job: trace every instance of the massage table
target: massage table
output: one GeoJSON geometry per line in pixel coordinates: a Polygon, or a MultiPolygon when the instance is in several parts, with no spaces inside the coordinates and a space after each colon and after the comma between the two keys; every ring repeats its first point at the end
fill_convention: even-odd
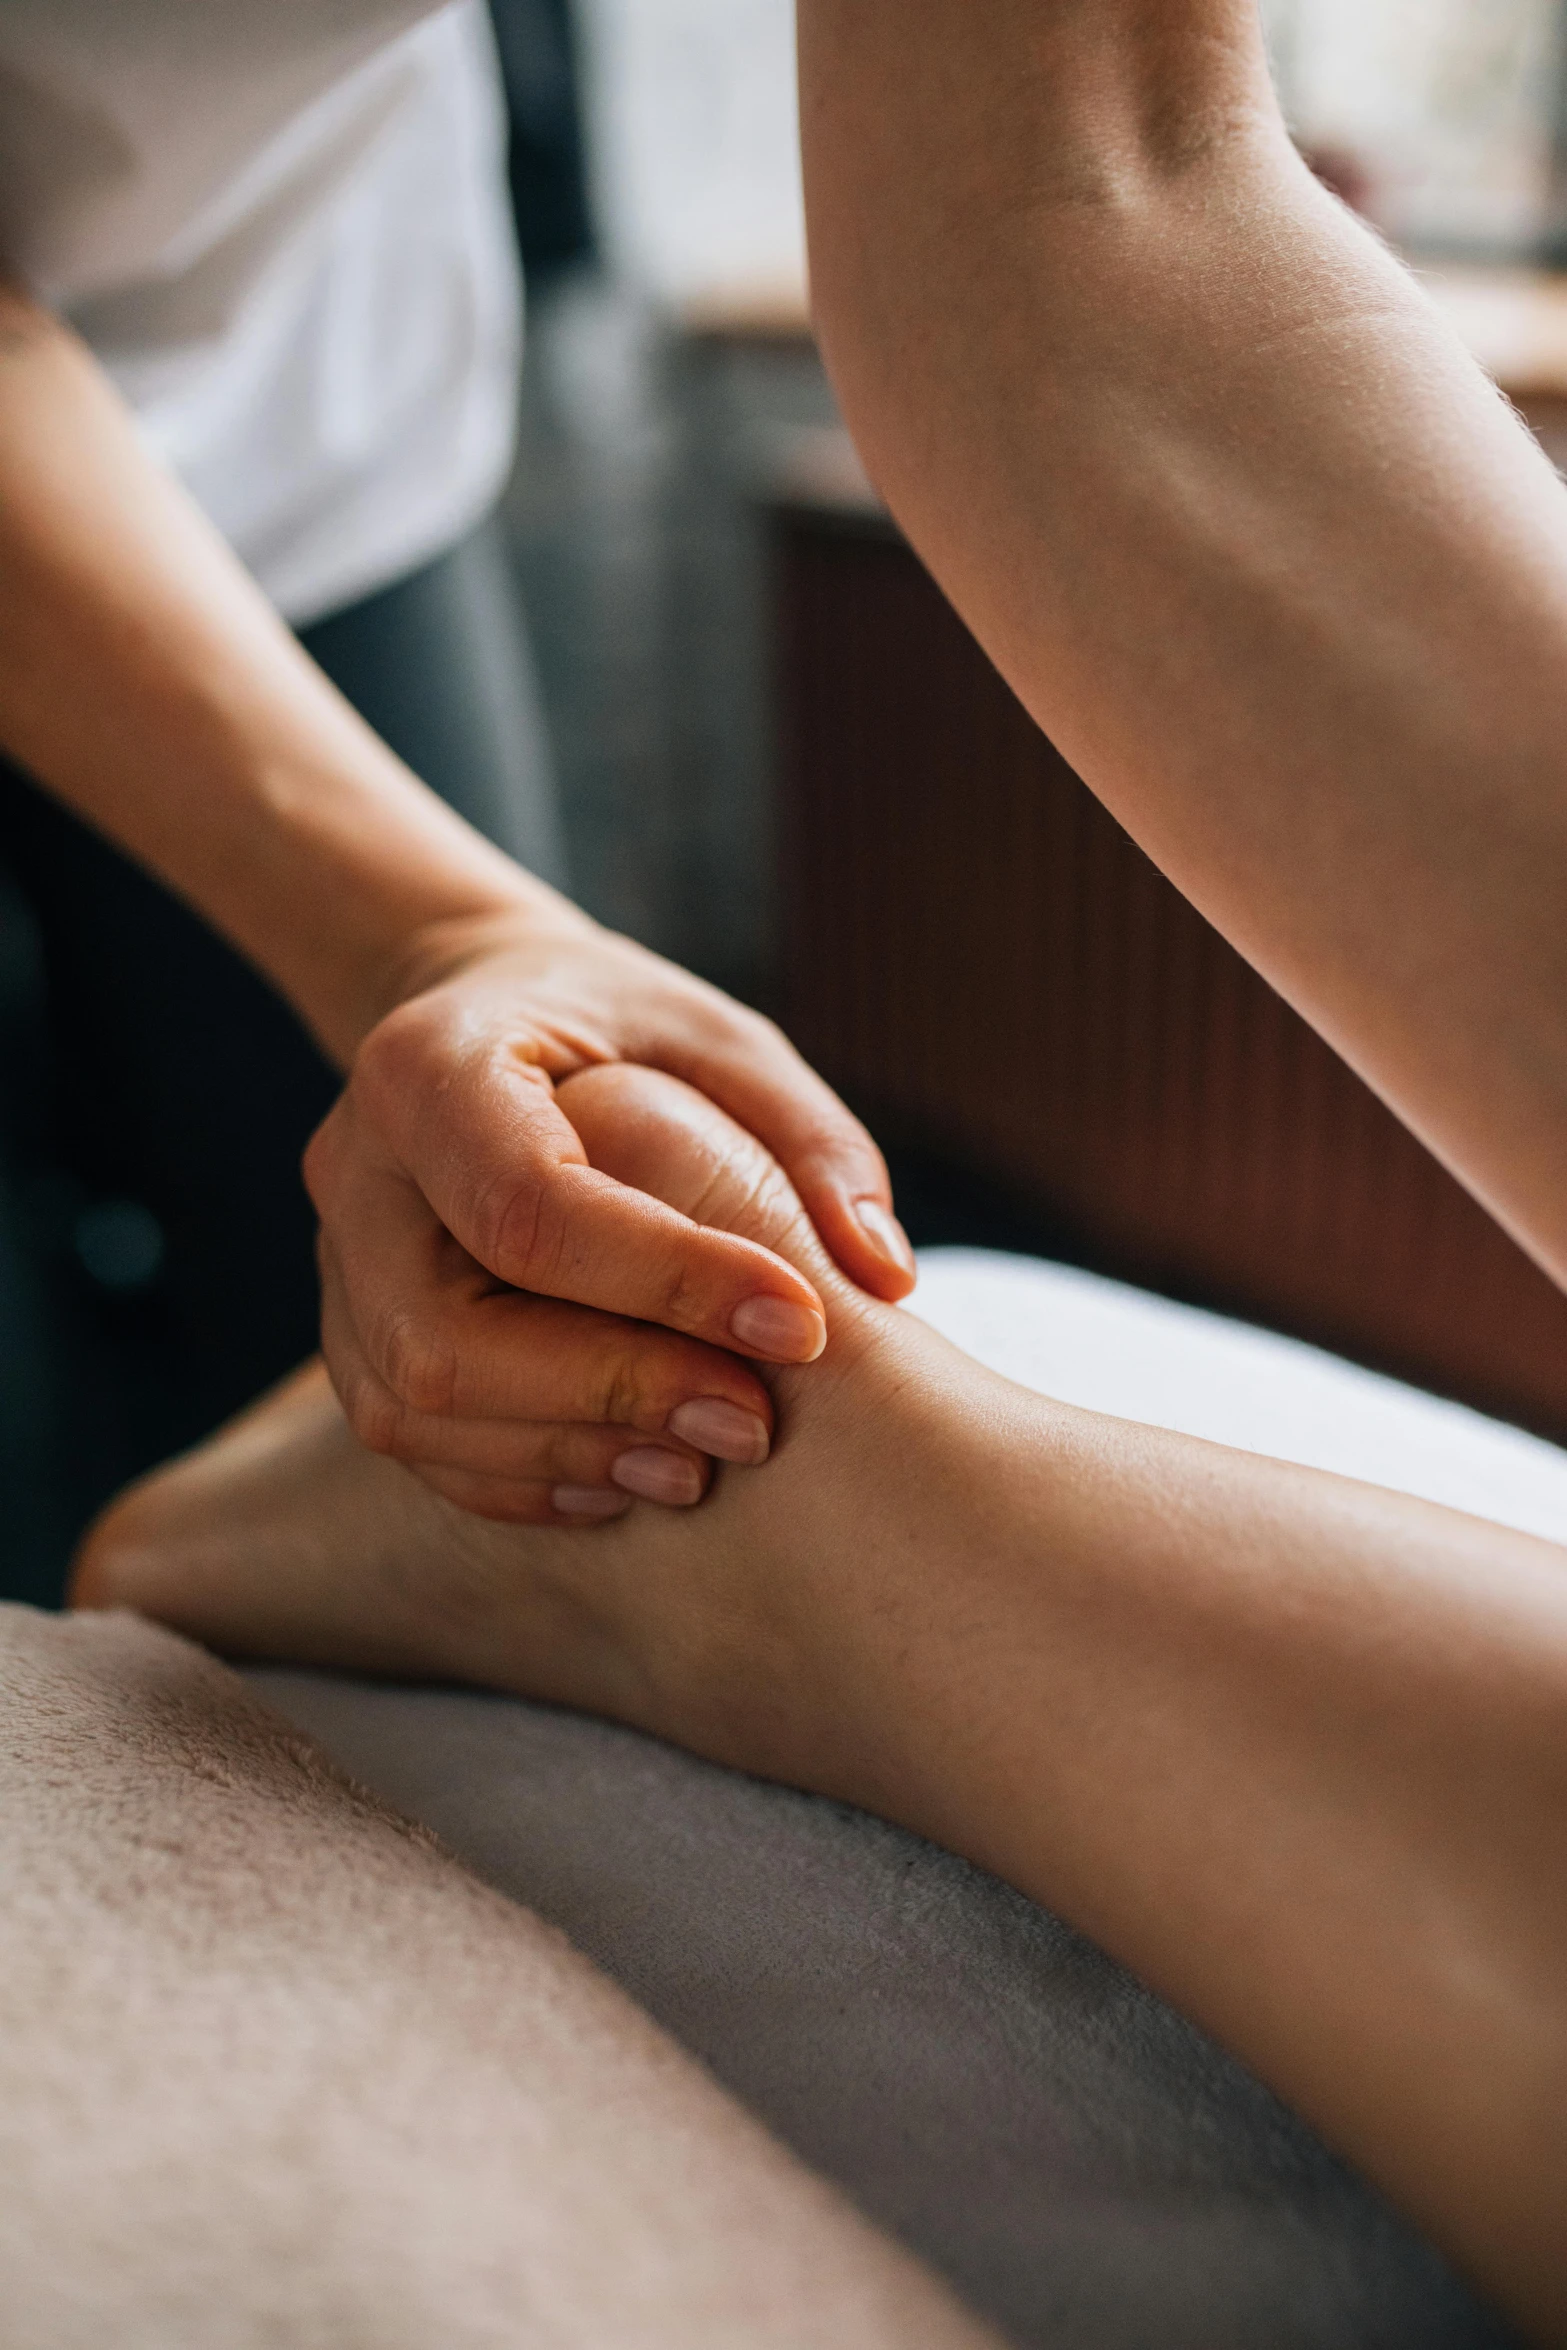
{"type": "MultiPolygon", "coordinates": [[[[486,1881],[560,1927],[780,2138],[943,2275],[1020,2350],[1485,2350],[1514,2338],[1424,2243],[1241,2066],[1056,1918],[966,1863],[850,1808],[724,1772],[626,1729],[496,1695],[360,1683],[266,1668],[251,1683],[356,1778],[434,1831],[486,1881]]],[[[951,1249],[926,1254],[914,1309],[975,1355],[1024,1384],[1073,1402],[1375,1481],[1567,1541],[1567,1455],[1549,1444],[1291,1341],[1057,1265],[951,1249]]]]}

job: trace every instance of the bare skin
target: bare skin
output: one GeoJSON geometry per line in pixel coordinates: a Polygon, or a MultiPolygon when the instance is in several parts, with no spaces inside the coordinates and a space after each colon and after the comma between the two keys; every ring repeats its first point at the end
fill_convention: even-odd
{"type": "Polygon", "coordinates": [[[798,15],[813,307],[839,400],[873,478],[953,602],[1061,751],[1160,865],[1559,1280],[1567,1275],[1567,489],[1408,272],[1315,181],[1291,147],[1270,86],[1255,0],[801,0],[798,15]]]}
{"type": "Polygon", "coordinates": [[[1553,1546],[1377,1490],[1043,1402],[994,1377],[835,1275],[777,1167],[706,1103],[649,1072],[590,1072],[562,1091],[591,1158],[692,1213],[750,1231],[804,1266],[828,1304],[831,1340],[814,1374],[778,1373],[782,1434],[765,1477],[727,1479],[694,1517],[639,1511],[591,1540],[479,1524],[355,1445],[318,1370],[308,1370],[202,1451],[132,1490],[90,1536],[77,1573],[79,1606],[130,1605],[232,1652],[497,1686],[620,1717],[729,1764],[862,1804],[968,1855],[1073,1920],[1246,2058],[1543,2340],[1567,2339],[1559,2231],[1567,2169],[1567,1556],[1553,1546]]]}
{"type": "Polygon", "coordinates": [[[308,1152],[307,1179],[322,1224],[323,1346],[346,1411],[365,1443],[408,1463],[454,1501],[504,1519],[588,1523],[624,1508],[629,1493],[682,1506],[701,1498],[715,1457],[755,1465],[771,1441],[771,1402],[753,1362],[812,1360],[823,1340],[819,1297],[795,1269],[738,1236],[706,1230],[590,1170],[552,1095],[558,1077],[621,1057],[671,1069],[720,1100],[788,1165],[841,1263],[887,1298],[906,1294],[913,1272],[876,1145],[768,1021],[590,919],[482,840],[396,759],[313,665],[201,513],[139,445],[131,419],[83,344],[37,305],[0,285],[0,747],[196,908],[275,984],[345,1075],[345,1090],[308,1152]]]}

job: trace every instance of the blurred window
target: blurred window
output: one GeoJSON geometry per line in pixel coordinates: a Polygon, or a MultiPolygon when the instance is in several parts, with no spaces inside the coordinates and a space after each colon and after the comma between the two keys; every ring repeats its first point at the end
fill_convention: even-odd
{"type": "Polygon", "coordinates": [[[1549,233],[1565,9],[1559,0],[1263,0],[1285,110],[1302,144],[1357,167],[1367,209],[1388,234],[1414,247],[1492,258],[1533,252],[1549,233]]]}
{"type": "Polygon", "coordinates": [[[584,63],[595,210],[608,258],[622,276],[655,295],[674,301],[727,286],[803,281],[804,236],[797,140],[792,0],[578,0],[577,15],[584,63]]]}

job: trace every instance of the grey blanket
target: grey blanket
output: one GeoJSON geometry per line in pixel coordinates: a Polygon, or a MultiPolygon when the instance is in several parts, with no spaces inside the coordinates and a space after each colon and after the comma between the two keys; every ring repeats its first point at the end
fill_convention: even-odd
{"type": "Polygon", "coordinates": [[[794,2149],[936,2267],[1019,2344],[1058,2350],[1487,2350],[1513,2339],[1421,2242],[1240,2067],[1076,1935],[1001,1884],[925,1843],[845,1808],[722,1772],[631,1732],[501,1697],[366,1686],[269,1670],[252,1680],[354,1775],[441,1836],[482,1876],[560,1927],[794,2149]]]}
{"type": "Polygon", "coordinates": [[[129,1616],[58,1617],[0,1607],[0,2343],[4,2350],[820,2350],[982,2350],[993,2341],[928,2272],[790,2156],[558,1933],[475,1878],[430,1838],[344,1779],[314,1744],[197,1648],[129,1616]]]}

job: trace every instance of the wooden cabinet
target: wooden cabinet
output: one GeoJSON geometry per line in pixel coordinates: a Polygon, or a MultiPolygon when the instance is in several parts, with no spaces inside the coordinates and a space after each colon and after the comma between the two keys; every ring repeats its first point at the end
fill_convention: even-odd
{"type": "Polygon", "coordinates": [[[1567,1301],[1342,1062],[1158,873],[1039,733],[865,489],[841,435],[809,445],[770,512],[776,648],[782,981],[785,1021],[801,1048],[889,1138],[926,1145],[1008,1185],[1065,1224],[1105,1267],[1206,1298],[1567,1438],[1567,1301]]]}

